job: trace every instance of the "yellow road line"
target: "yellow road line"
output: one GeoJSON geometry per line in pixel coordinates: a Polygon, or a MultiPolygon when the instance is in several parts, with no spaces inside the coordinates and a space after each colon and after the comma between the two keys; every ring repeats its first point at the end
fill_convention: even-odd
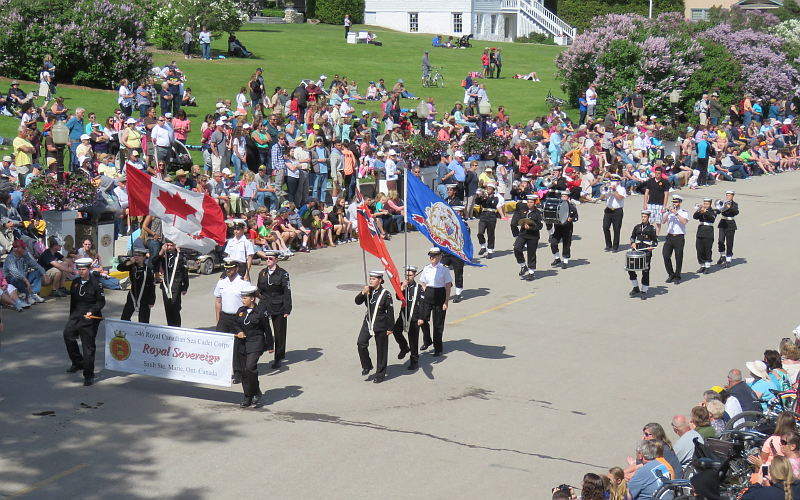
{"type": "Polygon", "coordinates": [[[478,317],[487,313],[492,312],[522,301],[527,300],[534,296],[534,294],[530,294],[509,301],[487,309],[474,313],[449,323],[449,325],[456,325],[473,318],[478,317]]]}
{"type": "Polygon", "coordinates": [[[79,471],[88,466],[89,465],[84,463],[76,466],[38,482],[22,490],[16,492],[6,498],[8,500],[20,497],[28,494],[40,488],[79,471]]]}
{"type": "Polygon", "coordinates": [[[786,216],[781,218],[766,222],[761,224],[761,227],[777,223],[797,217],[800,217],[800,213],[797,213],[792,215],[786,216]]]}

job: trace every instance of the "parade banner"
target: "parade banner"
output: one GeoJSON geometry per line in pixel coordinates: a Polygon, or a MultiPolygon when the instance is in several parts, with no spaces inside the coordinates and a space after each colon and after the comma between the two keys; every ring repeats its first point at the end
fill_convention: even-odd
{"type": "Polygon", "coordinates": [[[230,334],[109,319],[105,319],[105,368],[111,370],[217,386],[229,387],[231,383],[234,337],[230,334]]]}

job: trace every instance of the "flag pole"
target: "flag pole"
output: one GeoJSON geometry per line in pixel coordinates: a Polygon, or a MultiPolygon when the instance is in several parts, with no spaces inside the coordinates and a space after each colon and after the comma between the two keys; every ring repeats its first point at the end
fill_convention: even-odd
{"type": "Polygon", "coordinates": [[[367,270],[366,257],[366,253],[364,249],[362,247],[362,258],[363,266],[364,278],[365,284],[369,285],[367,270]]]}
{"type": "MultiPolygon", "coordinates": [[[[404,203],[403,207],[404,229],[404,266],[402,276],[404,282],[406,277],[408,262],[408,182],[408,176],[409,174],[408,161],[403,172],[403,189],[404,203]]],[[[404,330],[407,335],[409,328],[409,317],[408,304],[405,304],[404,313],[404,330]]],[[[404,293],[403,302],[406,298],[404,293]]]]}

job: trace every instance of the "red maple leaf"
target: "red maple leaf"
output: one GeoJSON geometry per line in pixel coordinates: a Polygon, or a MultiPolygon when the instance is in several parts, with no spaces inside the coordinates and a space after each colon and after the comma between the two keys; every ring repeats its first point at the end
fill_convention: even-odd
{"type": "Polygon", "coordinates": [[[187,216],[196,214],[196,210],[191,206],[177,193],[171,193],[163,190],[159,190],[158,201],[164,206],[166,214],[173,214],[186,220],[187,220],[187,216]]]}

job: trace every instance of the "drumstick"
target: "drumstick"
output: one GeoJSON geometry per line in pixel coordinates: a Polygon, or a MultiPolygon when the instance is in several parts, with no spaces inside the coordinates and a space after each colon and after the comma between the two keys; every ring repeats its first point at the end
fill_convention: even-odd
{"type": "Polygon", "coordinates": [[[86,316],[84,315],[85,318],[89,319],[93,319],[100,320],[105,319],[101,316],[93,316],[95,315],[86,316]]]}

